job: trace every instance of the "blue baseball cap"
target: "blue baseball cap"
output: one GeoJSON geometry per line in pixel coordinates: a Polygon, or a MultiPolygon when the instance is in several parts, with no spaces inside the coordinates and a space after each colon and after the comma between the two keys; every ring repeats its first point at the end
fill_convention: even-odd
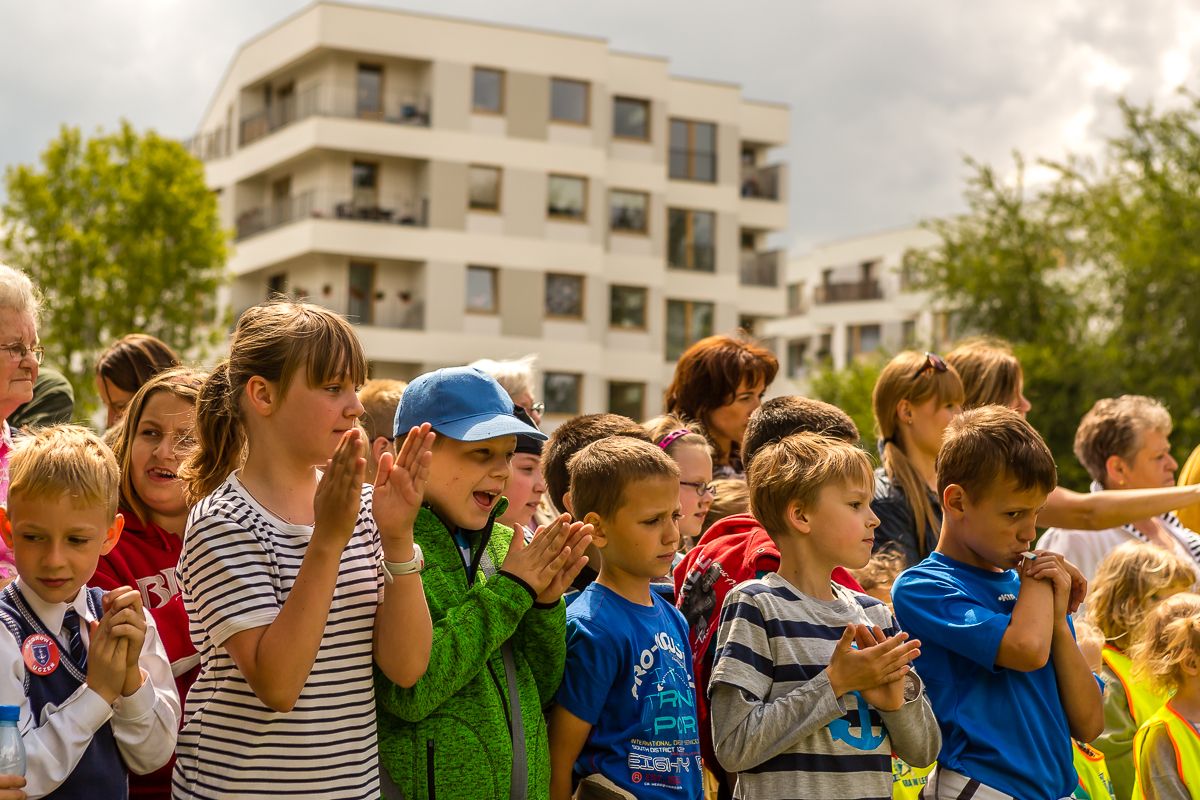
{"type": "Polygon", "coordinates": [[[515,416],[513,400],[493,378],[479,369],[470,367],[451,367],[423,374],[408,384],[401,397],[394,420],[394,437],[404,436],[413,427],[429,422],[437,434],[460,441],[475,442],[510,435],[530,436],[545,441],[547,436],[515,416]]]}

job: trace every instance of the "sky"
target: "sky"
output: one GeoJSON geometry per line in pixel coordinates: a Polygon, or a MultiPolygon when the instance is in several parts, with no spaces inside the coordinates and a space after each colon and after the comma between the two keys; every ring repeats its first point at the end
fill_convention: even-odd
{"type": "MultiPolygon", "coordinates": [[[[667,57],[673,74],[740,83],[746,97],[790,104],[792,142],[777,155],[790,164],[791,226],[783,243],[800,253],[816,244],[910,224],[961,210],[966,155],[1008,170],[1016,149],[1029,159],[1101,154],[1105,137],[1118,130],[1117,97],[1160,104],[1176,102],[1179,85],[1200,89],[1200,9],[1184,0],[910,0],[899,2],[852,0],[610,0],[600,3],[577,0],[375,0],[374,5],[603,37],[617,50],[667,57]]],[[[301,0],[87,0],[0,0],[0,166],[32,162],[62,124],[112,129],[120,119],[181,138],[191,135],[238,45],[307,4],[301,0]]]]}

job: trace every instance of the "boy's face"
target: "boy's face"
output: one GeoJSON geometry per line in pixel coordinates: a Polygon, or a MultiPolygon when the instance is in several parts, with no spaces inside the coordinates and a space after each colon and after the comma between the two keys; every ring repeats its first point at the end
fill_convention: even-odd
{"type": "Polygon", "coordinates": [[[870,506],[872,492],[870,485],[848,484],[832,480],[822,487],[813,506],[801,512],[807,521],[810,546],[831,565],[855,569],[863,568],[870,559],[875,538],[874,530],[880,522],[870,506]]]}
{"type": "Polygon", "coordinates": [[[993,485],[989,491],[974,499],[958,485],[947,486],[944,506],[956,523],[956,537],[974,559],[974,566],[1003,570],[1015,568],[1022,559],[1021,553],[1030,549],[1036,538],[1036,518],[1045,504],[1048,492],[1036,487],[1019,492],[1012,481],[1007,478],[993,485]]]}
{"type": "Polygon", "coordinates": [[[632,576],[649,580],[669,574],[679,543],[679,483],[671,475],[630,482],[624,489],[620,505],[610,518],[603,518],[594,513],[588,513],[586,521],[595,524],[598,535],[593,538],[602,553],[603,569],[615,569],[632,576]]]}
{"type": "Polygon", "coordinates": [[[463,442],[439,436],[435,441],[429,479],[425,494],[427,502],[448,524],[470,531],[481,529],[486,525],[497,502],[503,493],[510,474],[510,463],[516,448],[516,436],[510,435],[477,442],[463,442]]]}
{"type": "Polygon", "coordinates": [[[0,534],[13,551],[16,570],[21,577],[47,604],[71,601],[95,572],[100,557],[110,552],[117,543],[123,526],[123,516],[110,517],[104,508],[92,505],[80,509],[64,492],[53,496],[26,497],[19,494],[9,496],[7,509],[0,508],[0,534]]]}

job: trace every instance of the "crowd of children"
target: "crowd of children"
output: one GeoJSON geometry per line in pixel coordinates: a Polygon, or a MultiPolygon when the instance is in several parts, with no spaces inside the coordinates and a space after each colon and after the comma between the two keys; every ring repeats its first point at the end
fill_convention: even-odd
{"type": "Polygon", "coordinates": [[[1054,458],[1017,403],[959,409],[969,396],[955,368],[932,354],[906,354],[887,369],[875,394],[883,465],[877,473],[852,419],[832,405],[793,396],[759,402],[776,371],[769,354],[726,336],[696,347],[734,352],[739,371],[683,358],[666,415],[642,425],[614,413],[574,417],[546,435],[527,385],[508,390],[477,366],[433,370],[407,384],[366,381],[367,362],[352,326],[322,307],[275,300],[242,313],[224,359],[208,374],[176,366],[146,377],[127,397],[104,380],[117,426],[104,442],[80,426],[56,425],[22,435],[7,460],[8,498],[0,510],[0,538],[11,548],[17,576],[0,594],[0,704],[17,705],[28,762],[24,778],[0,775],[0,798],[404,798],[410,800],[771,798],[977,800],[1177,800],[1200,797],[1200,604],[1196,568],[1181,551],[1136,540],[1108,552],[1091,581],[1064,556],[1038,546],[1038,522],[1058,484],[1054,458]]]}

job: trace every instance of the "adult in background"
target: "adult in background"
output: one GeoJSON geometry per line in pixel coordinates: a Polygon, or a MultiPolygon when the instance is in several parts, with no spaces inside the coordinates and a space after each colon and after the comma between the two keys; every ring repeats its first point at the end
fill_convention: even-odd
{"type": "Polygon", "coordinates": [[[768,350],[738,333],[738,336],[718,335],[701,339],[686,350],[677,362],[672,382],[665,395],[665,412],[684,419],[693,420],[703,425],[713,445],[713,477],[745,477],[740,449],[750,415],[761,405],[763,396],[778,372],[778,359],[768,350]]]}
{"type": "MultiPolygon", "coordinates": [[[[1117,492],[1173,486],[1177,464],[1170,452],[1171,416],[1165,407],[1153,398],[1135,395],[1098,400],[1080,422],[1074,441],[1074,453],[1093,479],[1092,492],[1117,492]]],[[[1168,512],[1098,531],[1051,528],[1039,542],[1039,547],[1061,553],[1079,569],[1090,582],[1100,563],[1116,547],[1129,541],[1156,545],[1186,559],[1200,576],[1200,535],[1184,527],[1172,513],[1168,512]]]]}
{"type": "Polygon", "coordinates": [[[537,354],[530,354],[520,358],[508,360],[481,359],[472,363],[468,366],[478,369],[488,374],[500,384],[513,400],[514,404],[523,408],[535,425],[540,425],[545,404],[535,401],[535,382],[534,369],[537,359],[537,354]]]}
{"type": "Polygon", "coordinates": [[[39,373],[34,386],[33,397],[29,402],[23,404],[9,416],[8,422],[13,431],[25,431],[48,426],[72,422],[74,407],[74,390],[68,379],[62,373],[44,366],[39,367],[39,373]]]}
{"type": "Polygon", "coordinates": [[[107,411],[106,426],[111,429],[123,415],[134,394],[154,375],[164,370],[182,365],[178,355],[165,343],[150,334],[133,333],[122,337],[108,347],[96,362],[96,384],[98,393],[107,411]]]}

